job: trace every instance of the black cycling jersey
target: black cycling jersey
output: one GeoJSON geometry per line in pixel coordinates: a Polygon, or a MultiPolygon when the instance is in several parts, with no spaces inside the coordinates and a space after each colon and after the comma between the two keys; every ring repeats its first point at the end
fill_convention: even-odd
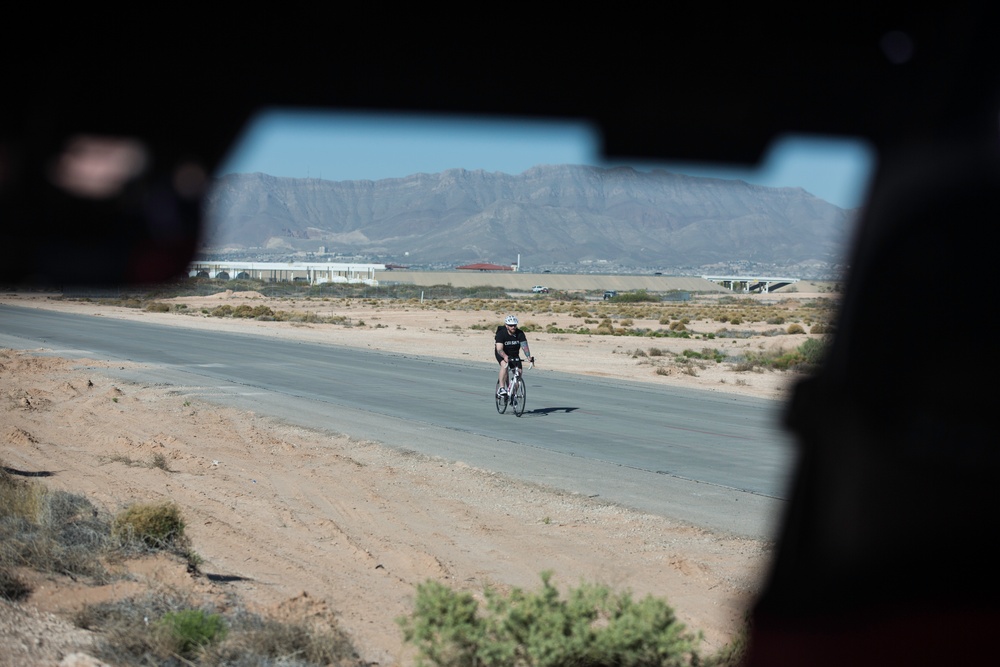
{"type": "MultiPolygon", "coordinates": [[[[527,343],[526,334],[518,328],[512,333],[507,330],[506,326],[502,325],[496,330],[495,343],[502,343],[504,351],[509,357],[518,358],[520,355],[521,343],[527,343]]],[[[494,352],[498,361],[503,361],[503,356],[498,352],[494,352]]]]}

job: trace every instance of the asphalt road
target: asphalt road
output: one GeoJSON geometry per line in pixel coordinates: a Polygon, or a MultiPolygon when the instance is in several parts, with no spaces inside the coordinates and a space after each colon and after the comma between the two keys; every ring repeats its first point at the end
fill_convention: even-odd
{"type": "Polygon", "coordinates": [[[168,384],[182,393],[332,434],[343,434],[503,473],[517,478],[667,516],[711,529],[754,538],[770,538],[782,510],[795,450],[777,422],[782,406],[777,402],[718,393],[675,389],[547,371],[526,371],[527,409],[522,417],[497,413],[492,395],[497,367],[492,362],[474,363],[368,351],[335,346],[13,307],[0,306],[0,346],[16,349],[41,349],[64,356],[128,361],[143,364],[142,370],[116,369],[112,376],[142,384],[168,384]]]}

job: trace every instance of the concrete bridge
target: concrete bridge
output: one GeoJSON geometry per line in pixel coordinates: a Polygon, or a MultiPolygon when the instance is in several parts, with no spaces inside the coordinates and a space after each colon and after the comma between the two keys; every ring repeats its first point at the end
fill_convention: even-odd
{"type": "Polygon", "coordinates": [[[793,278],[769,277],[765,278],[741,276],[701,276],[706,280],[722,285],[731,291],[754,292],[768,293],[773,291],[797,282],[801,279],[793,278]]]}
{"type": "Polygon", "coordinates": [[[233,279],[253,279],[265,282],[305,282],[312,285],[318,285],[326,283],[341,283],[377,285],[376,271],[385,271],[385,264],[306,263],[219,261],[199,261],[189,264],[189,276],[228,280],[233,279]]]}
{"type": "Polygon", "coordinates": [[[496,286],[512,292],[531,292],[532,286],[541,285],[555,291],[596,291],[615,290],[621,292],[640,290],[659,293],[674,291],[700,293],[713,292],[724,293],[733,291],[767,293],[797,282],[797,278],[764,278],[741,276],[697,276],[543,273],[504,270],[500,271],[413,271],[406,269],[391,269],[383,264],[206,261],[199,261],[189,264],[189,275],[220,279],[254,279],[266,282],[303,282],[313,285],[336,283],[377,285],[407,284],[421,286],[450,285],[457,287],[496,286]]]}

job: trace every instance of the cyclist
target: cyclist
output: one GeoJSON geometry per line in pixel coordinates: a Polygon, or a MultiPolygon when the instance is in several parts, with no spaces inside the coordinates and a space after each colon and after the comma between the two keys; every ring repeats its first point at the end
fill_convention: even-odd
{"type": "Polygon", "coordinates": [[[495,357],[500,365],[499,372],[499,380],[500,388],[497,395],[502,395],[506,394],[507,370],[511,358],[520,362],[520,353],[522,349],[530,362],[534,363],[534,357],[530,356],[530,352],[525,333],[518,328],[518,318],[512,314],[505,317],[504,325],[498,327],[495,336],[495,357]]]}

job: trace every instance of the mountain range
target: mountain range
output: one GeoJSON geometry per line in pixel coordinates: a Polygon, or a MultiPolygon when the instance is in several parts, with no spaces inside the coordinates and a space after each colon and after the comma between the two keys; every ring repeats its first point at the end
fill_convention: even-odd
{"type": "Polygon", "coordinates": [[[640,171],[630,167],[605,168],[573,165],[538,166],[517,175],[460,169],[383,180],[329,181],[320,179],[275,177],[259,173],[226,175],[218,178],[205,203],[208,226],[201,255],[246,254],[345,257],[431,268],[484,262],[550,269],[602,266],[704,271],[732,266],[794,268],[834,267],[843,263],[847,241],[858,211],[842,209],[799,188],[772,188],[739,181],[681,175],[662,170],[640,171]]]}

